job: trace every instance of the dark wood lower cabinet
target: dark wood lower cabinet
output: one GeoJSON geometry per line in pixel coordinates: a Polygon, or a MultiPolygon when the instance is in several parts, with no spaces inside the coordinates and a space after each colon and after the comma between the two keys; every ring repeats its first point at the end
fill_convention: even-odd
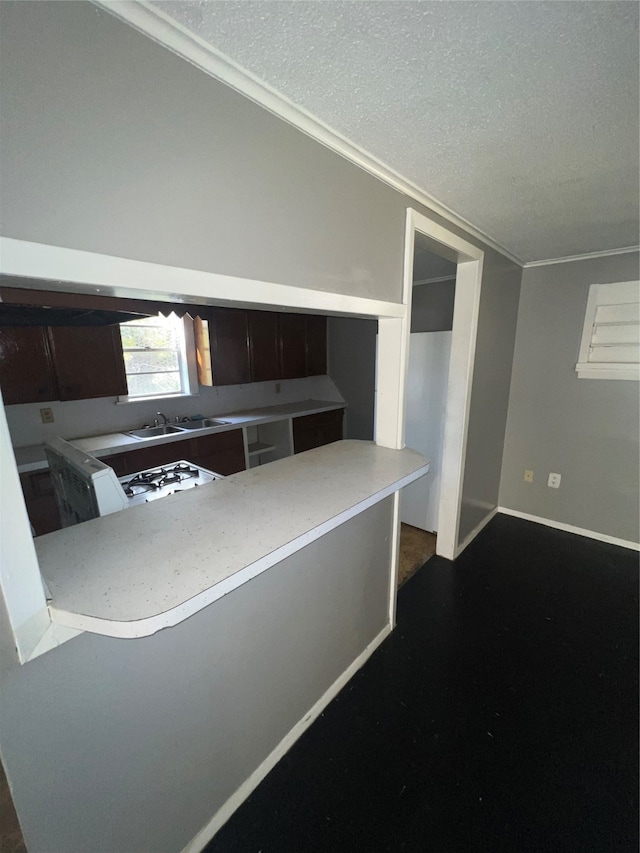
{"type": "Polygon", "coordinates": [[[103,457],[102,461],[114,469],[115,473],[120,476],[171,463],[182,459],[226,476],[245,469],[244,447],[241,429],[236,429],[154,446],[131,449],[124,453],[103,457]]]}
{"type": "Polygon", "coordinates": [[[299,417],[293,419],[293,429],[294,453],[298,453],[341,440],[343,436],[343,408],[326,412],[299,417]]]}
{"type": "Polygon", "coordinates": [[[61,523],[50,474],[48,469],[19,474],[26,506],[30,522],[37,537],[61,528],[61,523]]]}
{"type": "Polygon", "coordinates": [[[189,443],[192,456],[187,459],[203,467],[226,476],[245,470],[244,444],[241,429],[207,435],[192,439],[189,443]]]}

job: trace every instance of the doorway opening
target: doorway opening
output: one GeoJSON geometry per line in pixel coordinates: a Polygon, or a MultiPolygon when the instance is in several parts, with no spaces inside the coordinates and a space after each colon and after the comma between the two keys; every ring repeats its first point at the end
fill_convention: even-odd
{"type": "Polygon", "coordinates": [[[447,390],[453,322],[457,264],[430,251],[431,245],[421,232],[416,232],[414,247],[412,300],[406,393],[405,444],[430,459],[430,473],[402,490],[400,514],[401,524],[398,588],[436,552],[447,390]]]}
{"type": "Polygon", "coordinates": [[[435,553],[453,560],[462,549],[459,539],[460,516],[462,507],[465,462],[483,259],[484,252],[413,210],[408,209],[405,254],[405,289],[407,309],[404,412],[404,445],[420,452],[431,460],[431,470],[425,477],[403,490],[400,499],[400,520],[417,530],[435,534],[435,553]]]}

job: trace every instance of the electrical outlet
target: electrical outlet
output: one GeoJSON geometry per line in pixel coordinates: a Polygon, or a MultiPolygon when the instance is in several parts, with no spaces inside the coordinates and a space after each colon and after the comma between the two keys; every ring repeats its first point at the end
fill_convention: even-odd
{"type": "Polygon", "coordinates": [[[279,383],[275,383],[275,393],[278,394],[281,392],[281,384],[278,382],[279,383]]]}
{"type": "Polygon", "coordinates": [[[556,489],[560,488],[561,480],[561,475],[558,473],[550,473],[548,479],[548,487],[556,489]]]}
{"type": "Polygon", "coordinates": [[[524,474],[524,481],[528,483],[532,483],[534,478],[534,474],[533,470],[525,469],[524,474]]]}
{"type": "Polygon", "coordinates": [[[43,424],[54,423],[54,416],[52,408],[41,408],[40,411],[41,420],[43,424]]]}

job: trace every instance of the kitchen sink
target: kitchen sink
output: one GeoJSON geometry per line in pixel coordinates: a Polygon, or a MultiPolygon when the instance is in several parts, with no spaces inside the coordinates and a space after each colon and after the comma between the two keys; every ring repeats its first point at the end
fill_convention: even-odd
{"type": "Polygon", "coordinates": [[[183,430],[179,427],[171,425],[160,425],[162,426],[150,427],[145,427],[138,429],[128,431],[126,434],[139,439],[157,437],[172,434],[181,433],[183,430]]]}
{"type": "Polygon", "coordinates": [[[208,418],[199,420],[184,422],[179,425],[180,429],[191,430],[195,430],[224,425],[228,423],[227,421],[223,420],[208,418]]]}

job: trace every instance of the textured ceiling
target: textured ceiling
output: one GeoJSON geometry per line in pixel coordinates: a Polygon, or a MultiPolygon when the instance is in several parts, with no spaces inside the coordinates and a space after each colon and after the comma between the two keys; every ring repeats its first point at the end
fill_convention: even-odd
{"type": "Polygon", "coordinates": [[[254,0],[193,2],[150,3],[401,174],[525,261],[615,249],[638,244],[638,3],[535,0],[484,2],[414,0],[410,2],[371,2],[254,0]]]}

